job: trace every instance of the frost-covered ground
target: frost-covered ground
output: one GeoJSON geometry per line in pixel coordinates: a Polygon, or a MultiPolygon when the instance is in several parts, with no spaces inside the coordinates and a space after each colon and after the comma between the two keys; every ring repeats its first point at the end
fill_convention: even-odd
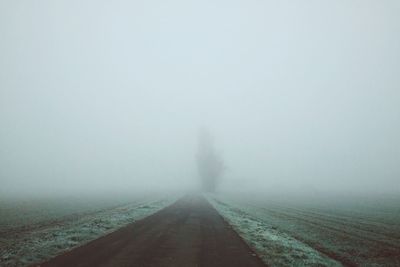
{"type": "Polygon", "coordinates": [[[246,241],[249,245],[253,247],[264,261],[272,266],[400,266],[400,206],[398,200],[372,200],[364,199],[356,201],[347,199],[313,202],[291,201],[273,201],[255,197],[243,197],[223,195],[207,195],[209,201],[246,241]]]}
{"type": "Polygon", "coordinates": [[[23,266],[44,261],[61,253],[88,242],[128,224],[152,214],[174,202],[178,197],[166,196],[147,196],[134,199],[100,200],[77,201],[65,200],[45,200],[26,202],[21,201],[7,202],[3,200],[0,204],[0,266],[23,266]]]}

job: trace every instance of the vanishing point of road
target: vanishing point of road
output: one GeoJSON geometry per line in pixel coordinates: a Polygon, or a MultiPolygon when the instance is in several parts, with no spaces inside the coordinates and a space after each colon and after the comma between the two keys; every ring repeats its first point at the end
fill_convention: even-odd
{"type": "Polygon", "coordinates": [[[246,244],[231,228],[211,205],[201,196],[192,196],[188,195],[171,205],[148,217],[128,225],[118,230],[54,258],[40,265],[44,267],[51,266],[77,266],[87,267],[100,266],[134,266],[141,267],[154,266],[183,267],[199,266],[212,267],[216,266],[223,267],[250,267],[265,266],[262,262],[246,244]]]}

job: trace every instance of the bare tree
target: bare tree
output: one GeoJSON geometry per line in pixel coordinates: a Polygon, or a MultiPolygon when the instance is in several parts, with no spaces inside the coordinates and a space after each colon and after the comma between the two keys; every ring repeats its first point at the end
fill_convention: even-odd
{"type": "Polygon", "coordinates": [[[215,149],[214,142],[213,138],[208,131],[202,129],[199,133],[198,141],[197,164],[199,175],[201,179],[202,189],[207,192],[214,192],[216,188],[217,184],[225,169],[224,164],[222,159],[215,149]]]}

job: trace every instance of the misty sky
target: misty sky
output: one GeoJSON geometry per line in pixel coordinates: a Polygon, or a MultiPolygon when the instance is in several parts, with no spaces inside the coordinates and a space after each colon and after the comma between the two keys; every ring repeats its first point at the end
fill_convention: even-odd
{"type": "Polygon", "coordinates": [[[61,192],[93,190],[170,189],[195,186],[197,177],[195,158],[198,128],[207,127],[213,134],[228,167],[221,188],[239,188],[243,190],[304,190],[323,191],[400,192],[400,2],[396,0],[306,0],[302,1],[236,0],[109,1],[81,0],[0,0],[0,193],[61,192]]]}

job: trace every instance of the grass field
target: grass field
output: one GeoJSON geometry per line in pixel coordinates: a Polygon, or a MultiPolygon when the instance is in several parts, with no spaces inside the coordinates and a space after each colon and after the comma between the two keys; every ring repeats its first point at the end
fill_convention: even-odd
{"type": "Polygon", "coordinates": [[[261,256],[268,264],[287,266],[295,265],[358,266],[400,266],[400,199],[396,197],[349,197],[343,196],[314,198],[280,199],[258,196],[243,196],[224,195],[220,196],[210,196],[211,201],[220,212],[261,256]]]}
{"type": "MultiPolygon", "coordinates": [[[[400,199],[396,197],[355,197],[341,196],[292,198],[252,195],[217,194],[219,195],[206,195],[208,199],[220,213],[269,266],[400,266],[400,199]]],[[[180,196],[135,195],[131,196],[105,197],[6,199],[0,199],[0,266],[23,266],[43,261],[151,214],[172,203],[180,196]]]]}

